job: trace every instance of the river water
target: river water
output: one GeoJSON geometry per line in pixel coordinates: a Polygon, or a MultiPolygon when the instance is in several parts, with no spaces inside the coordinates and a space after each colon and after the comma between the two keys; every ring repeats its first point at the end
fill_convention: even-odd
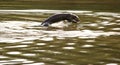
{"type": "Polygon", "coordinates": [[[35,9],[31,10],[0,10],[0,65],[120,65],[120,13],[118,12],[99,12],[95,11],[67,10],[46,10],[35,9]],[[76,24],[72,24],[68,25],[67,23],[58,24],[60,25],[55,24],[53,24],[57,26],[43,27],[39,26],[41,23],[43,21],[50,16],[57,13],[73,13],[79,16],[80,20],[80,22],[76,24]]]}

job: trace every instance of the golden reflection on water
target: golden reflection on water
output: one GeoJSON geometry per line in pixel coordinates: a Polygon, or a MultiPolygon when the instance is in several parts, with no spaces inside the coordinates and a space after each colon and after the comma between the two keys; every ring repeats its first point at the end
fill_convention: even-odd
{"type": "Polygon", "coordinates": [[[31,65],[56,65],[60,64],[65,65],[111,65],[111,64],[115,65],[119,65],[120,59],[120,51],[119,53],[120,47],[119,49],[120,43],[119,45],[120,30],[119,26],[120,26],[119,18],[120,14],[119,13],[107,12],[103,12],[83,11],[74,11],[68,10],[70,11],[64,10],[0,10],[0,29],[0,57],[0,64],[6,65],[7,64],[12,65],[16,64],[31,65]],[[63,12],[67,12],[77,14],[80,18],[81,19],[80,23],[76,24],[71,24],[66,27],[61,25],[59,25],[63,27],[62,28],[52,27],[41,27],[39,26],[41,22],[51,15],[57,13],[61,13],[63,12]]]}

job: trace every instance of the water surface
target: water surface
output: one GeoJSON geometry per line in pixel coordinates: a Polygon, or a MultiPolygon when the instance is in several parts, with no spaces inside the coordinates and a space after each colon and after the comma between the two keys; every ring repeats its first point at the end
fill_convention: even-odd
{"type": "Polygon", "coordinates": [[[118,12],[99,12],[91,11],[71,10],[0,10],[0,64],[3,65],[53,65],[119,65],[120,63],[120,36],[120,13],[118,12]],[[58,25],[55,27],[45,27],[37,26],[48,17],[57,13],[73,13],[79,16],[80,20],[81,21],[77,24],[72,24],[68,25],[67,23],[64,23],[64,25],[58,25]]]}

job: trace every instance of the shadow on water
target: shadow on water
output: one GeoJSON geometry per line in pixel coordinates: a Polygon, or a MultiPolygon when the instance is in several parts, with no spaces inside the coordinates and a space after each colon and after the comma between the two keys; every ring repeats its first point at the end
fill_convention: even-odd
{"type": "Polygon", "coordinates": [[[67,10],[0,10],[0,64],[7,65],[7,64],[12,65],[16,64],[31,65],[119,65],[120,63],[120,50],[119,46],[120,38],[120,13],[108,12],[101,12],[87,11],[83,11],[75,10],[77,11],[67,10]],[[42,27],[38,26],[43,21],[48,17],[56,13],[62,13],[64,12],[73,13],[79,16],[81,21],[77,24],[73,24],[67,25],[67,23],[63,23],[66,25],[60,25],[54,24],[58,26],[56,27],[42,27]],[[37,24],[38,27],[36,27],[37,24]]]}

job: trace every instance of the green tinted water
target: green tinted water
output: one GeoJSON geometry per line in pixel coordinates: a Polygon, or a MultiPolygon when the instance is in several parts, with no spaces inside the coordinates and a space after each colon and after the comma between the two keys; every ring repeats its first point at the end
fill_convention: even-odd
{"type": "Polygon", "coordinates": [[[1,10],[0,13],[1,20],[0,25],[0,50],[1,48],[0,55],[0,63],[5,65],[9,64],[13,65],[14,64],[19,64],[28,65],[32,64],[45,65],[105,65],[113,63],[114,64],[119,65],[120,59],[120,54],[119,49],[120,43],[119,45],[120,39],[120,32],[119,34],[120,28],[119,29],[120,23],[120,18],[119,20],[120,14],[118,13],[106,12],[102,12],[82,11],[69,11],[61,10],[63,11],[55,10],[17,10],[13,11],[9,10],[1,10]],[[63,25],[60,25],[60,28],[56,27],[47,27],[49,28],[41,27],[36,27],[36,25],[40,25],[41,22],[51,15],[58,12],[69,12],[77,14],[80,18],[81,22],[77,24],[72,24],[68,26],[64,27],[63,25]]]}
{"type": "Polygon", "coordinates": [[[50,9],[65,10],[87,10],[102,11],[100,10],[107,11],[120,11],[120,6],[119,8],[120,1],[118,0],[101,0],[103,1],[99,0],[68,0],[70,1],[66,0],[11,0],[13,1],[9,0],[1,0],[0,3],[0,9],[50,9]]]}
{"type": "MultiPolygon", "coordinates": [[[[41,9],[33,10],[2,10],[1,8],[0,13],[0,64],[3,65],[119,65],[120,63],[120,36],[120,13],[118,12],[110,12],[115,9],[109,11],[109,12],[103,12],[107,10],[99,10],[99,12],[98,12],[91,10],[86,10],[82,11],[80,10],[39,10],[41,9]],[[53,27],[38,27],[41,23],[43,21],[48,17],[54,14],[59,13],[64,13],[62,12],[73,13],[79,16],[80,20],[81,21],[77,24],[73,24],[67,25],[67,23],[53,27]]],[[[7,9],[11,9],[11,6],[6,6],[6,5],[2,8],[7,9]]],[[[15,5],[20,5],[15,3],[16,4],[12,7],[16,9],[17,6],[15,5]]],[[[28,7],[28,5],[23,5],[24,7],[28,7]]],[[[35,6],[32,8],[36,8],[35,6]]],[[[8,2],[11,3],[13,2],[8,2]]]]}

